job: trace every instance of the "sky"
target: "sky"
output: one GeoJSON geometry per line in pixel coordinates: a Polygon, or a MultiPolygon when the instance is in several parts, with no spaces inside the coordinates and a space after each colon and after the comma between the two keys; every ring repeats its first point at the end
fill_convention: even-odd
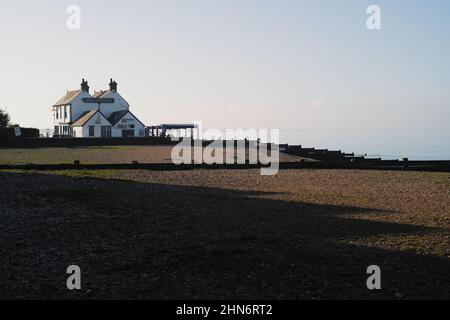
{"type": "Polygon", "coordinates": [[[376,154],[415,155],[450,158],[450,1],[444,0],[341,0],[292,1],[284,0],[166,0],[162,1],[46,0],[1,0],[0,8],[0,108],[7,109],[14,123],[43,129],[52,127],[51,106],[68,90],[78,89],[83,77],[88,80],[92,89],[107,89],[110,77],[119,83],[119,91],[131,105],[131,111],[147,125],[202,121],[205,128],[280,129],[282,142],[376,154]],[[381,30],[368,30],[366,8],[374,4],[381,8],[381,30]],[[81,30],[67,29],[67,7],[76,4],[81,10],[81,30]]]}

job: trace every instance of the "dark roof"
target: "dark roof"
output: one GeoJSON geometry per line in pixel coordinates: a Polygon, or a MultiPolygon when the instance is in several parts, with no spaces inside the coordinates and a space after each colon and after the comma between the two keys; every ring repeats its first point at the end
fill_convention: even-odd
{"type": "Polygon", "coordinates": [[[78,127],[82,126],[87,122],[100,110],[97,109],[93,109],[95,110],[88,111],[84,113],[74,122],[73,122],[71,126],[74,127],[78,127]]]}
{"type": "Polygon", "coordinates": [[[129,110],[120,110],[122,111],[113,112],[108,119],[112,126],[115,126],[125,115],[129,113],[129,110]]]}
{"type": "Polygon", "coordinates": [[[70,104],[82,91],[83,90],[78,90],[74,91],[68,91],[65,96],[64,96],[55,103],[54,106],[61,106],[70,104]]]}
{"type": "Polygon", "coordinates": [[[112,113],[108,119],[109,122],[114,126],[128,113],[133,117],[144,127],[146,126],[129,110],[122,110],[120,111],[119,111],[112,113]]]}
{"type": "Polygon", "coordinates": [[[130,110],[129,112],[141,125],[145,128],[144,122],[143,124],[130,110]]]}

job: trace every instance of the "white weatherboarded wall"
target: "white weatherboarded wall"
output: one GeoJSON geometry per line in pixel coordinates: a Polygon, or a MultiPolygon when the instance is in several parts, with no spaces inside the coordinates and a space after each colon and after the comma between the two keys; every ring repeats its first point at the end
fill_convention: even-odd
{"type": "Polygon", "coordinates": [[[91,118],[91,119],[86,122],[83,126],[84,127],[73,127],[73,132],[75,133],[76,137],[81,137],[85,138],[89,137],[89,128],[90,126],[94,126],[94,137],[96,138],[100,138],[101,136],[101,130],[102,126],[107,126],[111,127],[111,125],[107,119],[99,112],[96,112],[91,118]]]}
{"type": "Polygon", "coordinates": [[[129,110],[129,105],[126,101],[118,92],[114,91],[109,91],[103,95],[102,94],[102,98],[112,98],[114,99],[114,103],[104,103],[100,104],[100,109],[103,114],[107,117],[108,117],[114,112],[125,110],[129,110]]]}
{"type": "Polygon", "coordinates": [[[97,112],[83,127],[83,137],[89,137],[89,128],[90,126],[94,126],[94,137],[96,138],[100,138],[101,136],[101,127],[104,126],[112,126],[109,122],[101,113],[97,112]]]}
{"type": "Polygon", "coordinates": [[[70,121],[73,122],[80,118],[82,114],[88,111],[99,108],[97,104],[87,103],[85,103],[81,100],[84,98],[92,98],[92,96],[87,92],[83,91],[71,102],[71,106],[70,110],[71,114],[71,118],[70,121]]]}
{"type": "Polygon", "coordinates": [[[73,132],[73,136],[78,138],[82,138],[83,137],[82,132],[83,134],[83,128],[81,127],[74,127],[72,128],[73,132]]]}
{"type": "Polygon", "coordinates": [[[113,127],[112,132],[112,136],[115,137],[122,137],[122,131],[125,130],[134,130],[134,137],[141,137],[145,136],[145,127],[129,112],[113,127]]]}

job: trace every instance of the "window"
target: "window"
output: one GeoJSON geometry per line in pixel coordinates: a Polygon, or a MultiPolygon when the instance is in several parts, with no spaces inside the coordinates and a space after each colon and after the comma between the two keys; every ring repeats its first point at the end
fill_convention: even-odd
{"type": "Polygon", "coordinates": [[[95,136],[95,126],[89,126],[89,137],[91,138],[95,136]]]}
{"type": "Polygon", "coordinates": [[[134,137],[134,130],[122,130],[122,137],[134,137]]]}
{"type": "Polygon", "coordinates": [[[101,137],[104,138],[110,138],[111,136],[111,126],[102,126],[101,129],[101,137]]]}
{"type": "Polygon", "coordinates": [[[130,125],[130,129],[134,129],[135,127],[135,125],[130,125]]]}
{"type": "Polygon", "coordinates": [[[64,106],[64,119],[67,119],[67,106],[64,106]]]}

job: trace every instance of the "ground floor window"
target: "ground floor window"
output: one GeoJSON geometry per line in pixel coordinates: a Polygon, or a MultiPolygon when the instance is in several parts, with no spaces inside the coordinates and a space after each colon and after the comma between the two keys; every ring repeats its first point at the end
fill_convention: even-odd
{"type": "Polygon", "coordinates": [[[66,136],[70,135],[71,131],[68,126],[55,126],[54,129],[54,134],[57,135],[66,136]]]}
{"type": "Polygon", "coordinates": [[[89,137],[91,138],[95,136],[95,126],[89,126],[89,137]]]}
{"type": "Polygon", "coordinates": [[[101,137],[104,138],[110,138],[111,136],[111,126],[102,126],[101,129],[101,137]]]}
{"type": "Polygon", "coordinates": [[[122,137],[134,137],[134,130],[122,130],[122,137]]]}

